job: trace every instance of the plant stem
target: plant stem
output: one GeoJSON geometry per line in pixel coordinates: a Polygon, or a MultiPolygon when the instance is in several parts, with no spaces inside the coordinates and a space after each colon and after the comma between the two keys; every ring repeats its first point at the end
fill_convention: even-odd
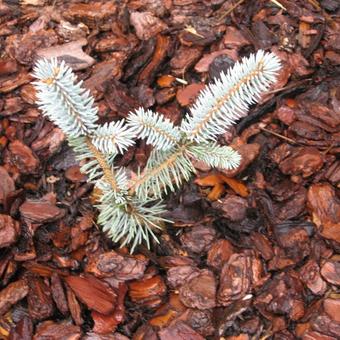
{"type": "Polygon", "coordinates": [[[109,183],[114,191],[118,192],[121,190],[118,186],[112,169],[101,152],[94,146],[90,137],[86,137],[86,143],[91,152],[92,153],[99,164],[103,171],[104,177],[107,183],[109,183]]]}

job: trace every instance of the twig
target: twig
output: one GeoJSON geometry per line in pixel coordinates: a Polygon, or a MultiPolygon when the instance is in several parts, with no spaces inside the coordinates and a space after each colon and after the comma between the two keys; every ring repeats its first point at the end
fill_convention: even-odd
{"type": "Polygon", "coordinates": [[[260,130],[264,131],[276,136],[277,137],[278,137],[285,140],[290,143],[295,144],[299,144],[299,143],[290,138],[287,137],[275,132],[268,129],[264,127],[259,126],[260,130]]]}
{"type": "Polygon", "coordinates": [[[270,0],[270,1],[282,9],[286,11],[288,10],[281,4],[281,3],[276,0],[270,0]]]}
{"type": "Polygon", "coordinates": [[[223,13],[219,19],[220,20],[224,19],[227,16],[235,9],[245,1],[246,0],[239,0],[237,3],[230,8],[224,13],[223,13]]]}

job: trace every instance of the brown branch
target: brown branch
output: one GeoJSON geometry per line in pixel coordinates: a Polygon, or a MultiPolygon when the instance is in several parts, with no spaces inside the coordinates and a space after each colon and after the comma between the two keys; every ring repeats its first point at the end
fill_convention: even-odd
{"type": "Polygon", "coordinates": [[[104,177],[104,178],[108,184],[109,183],[114,191],[119,192],[119,189],[120,190],[118,186],[112,170],[102,153],[99,151],[97,149],[93,144],[91,139],[88,137],[86,137],[86,143],[91,152],[94,156],[95,158],[98,162],[100,166],[103,171],[104,177]]]}

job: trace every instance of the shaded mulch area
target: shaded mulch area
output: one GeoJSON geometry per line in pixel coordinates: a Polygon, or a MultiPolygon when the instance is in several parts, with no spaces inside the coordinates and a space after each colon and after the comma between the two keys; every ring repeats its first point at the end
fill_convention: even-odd
{"type": "MultiPolygon", "coordinates": [[[[0,3],[0,152],[0,339],[7,339],[239,339],[338,339],[340,335],[340,199],[340,86],[340,3],[336,0],[281,1],[164,0],[75,1],[11,0],[0,3]],[[97,225],[91,185],[87,184],[62,132],[41,115],[35,104],[35,94],[30,73],[38,57],[57,57],[66,61],[95,97],[102,123],[118,119],[140,106],[157,110],[177,124],[204,85],[234,64],[237,59],[259,49],[272,50],[282,59],[283,69],[276,84],[238,125],[220,138],[220,143],[234,146],[243,156],[241,167],[234,171],[218,172],[196,163],[198,175],[180,191],[167,197],[168,215],[175,223],[159,234],[160,244],[154,243],[149,251],[141,245],[134,254],[110,242],[97,225]]],[[[145,164],[150,147],[141,142],[123,155],[119,163],[134,169],[145,164]]]]}

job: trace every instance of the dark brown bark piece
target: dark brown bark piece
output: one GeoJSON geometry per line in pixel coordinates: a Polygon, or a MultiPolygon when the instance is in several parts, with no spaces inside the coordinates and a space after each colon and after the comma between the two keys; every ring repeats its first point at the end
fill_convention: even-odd
{"type": "Polygon", "coordinates": [[[12,97],[5,99],[5,100],[3,112],[0,114],[3,116],[10,116],[19,112],[23,110],[24,106],[22,101],[20,97],[12,97]]]}
{"type": "Polygon", "coordinates": [[[138,83],[141,84],[149,84],[158,68],[166,56],[170,45],[170,41],[169,37],[158,34],[156,39],[156,43],[155,50],[153,54],[150,62],[142,71],[139,75],[138,78],[138,83]]]}
{"type": "Polygon", "coordinates": [[[333,320],[326,315],[318,315],[312,322],[312,329],[313,329],[323,334],[331,336],[338,338],[340,337],[340,323],[333,320]]]}
{"type": "Polygon", "coordinates": [[[263,292],[256,297],[255,301],[255,305],[263,315],[267,316],[272,314],[279,315],[285,315],[290,319],[294,321],[301,319],[305,315],[305,310],[303,298],[303,286],[295,272],[291,271],[290,274],[282,273],[277,276],[268,284],[263,292]]]}

